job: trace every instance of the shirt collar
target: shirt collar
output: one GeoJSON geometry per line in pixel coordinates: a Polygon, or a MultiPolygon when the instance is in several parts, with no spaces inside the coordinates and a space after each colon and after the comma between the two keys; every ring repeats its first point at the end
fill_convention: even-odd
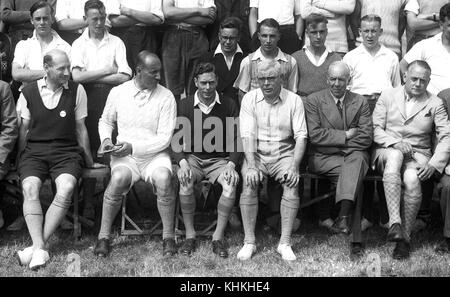
{"type": "MultiPolygon", "coordinates": [[[[277,100],[275,100],[273,104],[275,104],[279,102],[279,101],[283,101],[286,99],[287,95],[286,90],[282,87],[279,95],[277,100]]],[[[261,89],[262,88],[258,88],[256,94],[256,103],[258,103],[264,101],[264,95],[261,89]]]]}
{"type": "Polygon", "coordinates": [[[140,94],[142,93],[146,95],[145,98],[149,98],[152,92],[152,90],[146,89],[142,89],[144,90],[139,89],[137,85],[136,84],[136,78],[135,78],[130,81],[131,89],[131,95],[135,98],[140,94]]]}
{"type": "MultiPolygon", "coordinates": [[[[61,43],[62,40],[57,32],[52,29],[51,32],[52,38],[53,38],[51,42],[56,42],[57,44],[61,43]]],[[[37,34],[35,29],[31,38],[31,39],[36,40],[37,40],[37,34]]]]}
{"type": "MultiPolygon", "coordinates": [[[[203,104],[200,100],[198,96],[198,91],[196,91],[194,95],[194,107],[200,105],[198,104],[203,104]]],[[[219,95],[216,90],[215,95],[215,99],[213,104],[217,103],[220,104],[221,104],[220,97],[219,99],[219,95]]]]}
{"type": "Polygon", "coordinates": [[[347,90],[341,98],[336,98],[331,92],[330,90],[330,93],[336,104],[337,103],[339,99],[340,100],[342,105],[344,102],[345,97],[347,93],[347,90]]]}
{"type": "MultiPolygon", "coordinates": [[[[220,44],[219,44],[214,53],[214,56],[218,54],[221,54],[225,56],[223,52],[220,44]]],[[[238,43],[236,51],[234,55],[237,55],[235,54],[239,53],[243,54],[243,52],[241,48],[238,43]]]]}
{"type": "MultiPolygon", "coordinates": [[[[309,49],[307,45],[304,45],[303,48],[303,50],[308,52],[312,54],[312,53],[309,49]]],[[[325,47],[325,50],[323,54],[324,55],[332,52],[330,51],[329,51],[328,47],[325,47]]]]}
{"type": "MultiPolygon", "coordinates": [[[[81,36],[86,40],[90,40],[89,32],[89,28],[87,26],[83,32],[81,36]]],[[[105,26],[104,35],[102,41],[103,43],[103,41],[107,41],[109,39],[110,35],[108,31],[105,26]]]]}
{"type": "MultiPolygon", "coordinates": [[[[380,43],[380,48],[375,55],[375,57],[387,54],[387,48],[381,44],[380,43]]],[[[364,44],[361,43],[357,48],[361,54],[366,54],[372,56],[369,51],[368,51],[364,45],[364,44]]]]}
{"type": "MultiPolygon", "coordinates": [[[[286,57],[285,53],[282,52],[280,48],[278,48],[278,53],[276,57],[275,56],[275,60],[279,61],[280,60],[285,62],[289,62],[287,57],[286,57]]],[[[258,48],[254,53],[252,60],[256,60],[261,59],[259,60],[264,60],[265,58],[262,53],[261,50],[261,48],[258,48]]]]}
{"type": "MultiPolygon", "coordinates": [[[[37,83],[39,91],[42,91],[43,88],[46,88],[50,90],[47,85],[47,76],[44,76],[43,78],[37,81],[37,83]]],[[[62,88],[67,89],[68,89],[68,82],[66,82],[66,83],[62,85],[63,86],[54,91],[55,92],[62,88]]]]}

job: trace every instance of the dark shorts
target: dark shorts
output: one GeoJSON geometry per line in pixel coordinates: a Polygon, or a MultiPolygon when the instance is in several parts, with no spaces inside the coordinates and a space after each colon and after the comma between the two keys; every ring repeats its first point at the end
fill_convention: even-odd
{"type": "Polygon", "coordinates": [[[61,174],[69,174],[73,176],[78,180],[81,176],[84,164],[83,151],[81,147],[77,146],[64,146],[60,144],[48,143],[44,144],[40,143],[28,143],[26,147],[20,156],[18,169],[21,182],[28,177],[34,176],[39,178],[43,182],[50,176],[53,181],[61,174]]]}

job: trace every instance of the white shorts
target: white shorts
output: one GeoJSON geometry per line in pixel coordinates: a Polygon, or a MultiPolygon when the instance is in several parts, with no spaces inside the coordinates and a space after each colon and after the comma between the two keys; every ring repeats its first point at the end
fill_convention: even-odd
{"type": "Polygon", "coordinates": [[[162,152],[144,161],[139,161],[134,158],[130,156],[122,157],[117,157],[111,156],[111,173],[115,168],[123,166],[127,168],[131,171],[132,175],[132,186],[141,179],[148,183],[152,184],[152,175],[155,170],[160,167],[167,168],[172,174],[172,166],[170,157],[167,152],[162,152]]]}

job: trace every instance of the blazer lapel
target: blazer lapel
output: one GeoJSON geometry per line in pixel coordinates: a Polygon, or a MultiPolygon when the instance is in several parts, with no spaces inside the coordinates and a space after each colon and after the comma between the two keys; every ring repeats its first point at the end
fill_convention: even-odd
{"type": "Polygon", "coordinates": [[[336,105],[333,98],[329,92],[329,90],[325,90],[325,96],[322,97],[322,111],[324,115],[332,126],[337,129],[339,130],[343,130],[344,129],[343,120],[340,115],[336,105]]]}
{"type": "Polygon", "coordinates": [[[398,89],[398,93],[394,94],[394,100],[399,110],[399,111],[403,118],[404,119],[406,120],[407,116],[406,118],[405,100],[404,89],[403,87],[398,89]]]}
{"type": "Polygon", "coordinates": [[[351,123],[352,123],[356,115],[359,110],[358,100],[355,100],[355,97],[350,95],[348,92],[345,97],[344,102],[346,114],[346,118],[347,128],[351,127],[351,123]]]}
{"type": "Polygon", "coordinates": [[[431,97],[432,96],[427,96],[427,98],[424,98],[418,101],[416,101],[415,105],[414,105],[410,115],[406,118],[407,121],[412,118],[423,109],[427,106],[429,101],[430,101],[431,97]]]}

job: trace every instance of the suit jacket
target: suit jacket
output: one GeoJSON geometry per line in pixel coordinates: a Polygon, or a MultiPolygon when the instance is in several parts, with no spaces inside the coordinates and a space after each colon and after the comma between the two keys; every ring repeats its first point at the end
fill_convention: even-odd
{"type": "MultiPolygon", "coordinates": [[[[445,167],[450,156],[450,135],[448,115],[441,99],[431,93],[427,92],[424,97],[417,102],[413,108],[410,115],[406,117],[405,106],[405,91],[403,86],[382,92],[378,100],[373,113],[374,139],[377,147],[386,148],[391,146],[403,140],[409,142],[412,146],[415,152],[418,152],[430,158],[429,164],[441,173],[445,167]],[[435,133],[437,133],[437,145],[433,155],[432,153],[433,143],[432,141],[435,133]]],[[[373,160],[377,159],[380,153],[375,151],[373,160]]]]}
{"type": "Polygon", "coordinates": [[[0,163],[4,165],[6,161],[9,154],[13,149],[18,135],[18,123],[15,105],[12,93],[7,83],[0,81],[0,147],[0,163]]]}
{"type": "Polygon", "coordinates": [[[347,92],[344,98],[343,107],[345,111],[345,123],[340,115],[333,97],[328,88],[310,95],[306,98],[304,103],[308,128],[310,145],[309,154],[317,154],[334,155],[332,154],[346,155],[354,151],[362,151],[366,150],[371,146],[373,137],[372,122],[369,105],[364,97],[355,93],[347,92]],[[358,128],[357,135],[347,141],[345,131],[351,128],[358,128]]]}

